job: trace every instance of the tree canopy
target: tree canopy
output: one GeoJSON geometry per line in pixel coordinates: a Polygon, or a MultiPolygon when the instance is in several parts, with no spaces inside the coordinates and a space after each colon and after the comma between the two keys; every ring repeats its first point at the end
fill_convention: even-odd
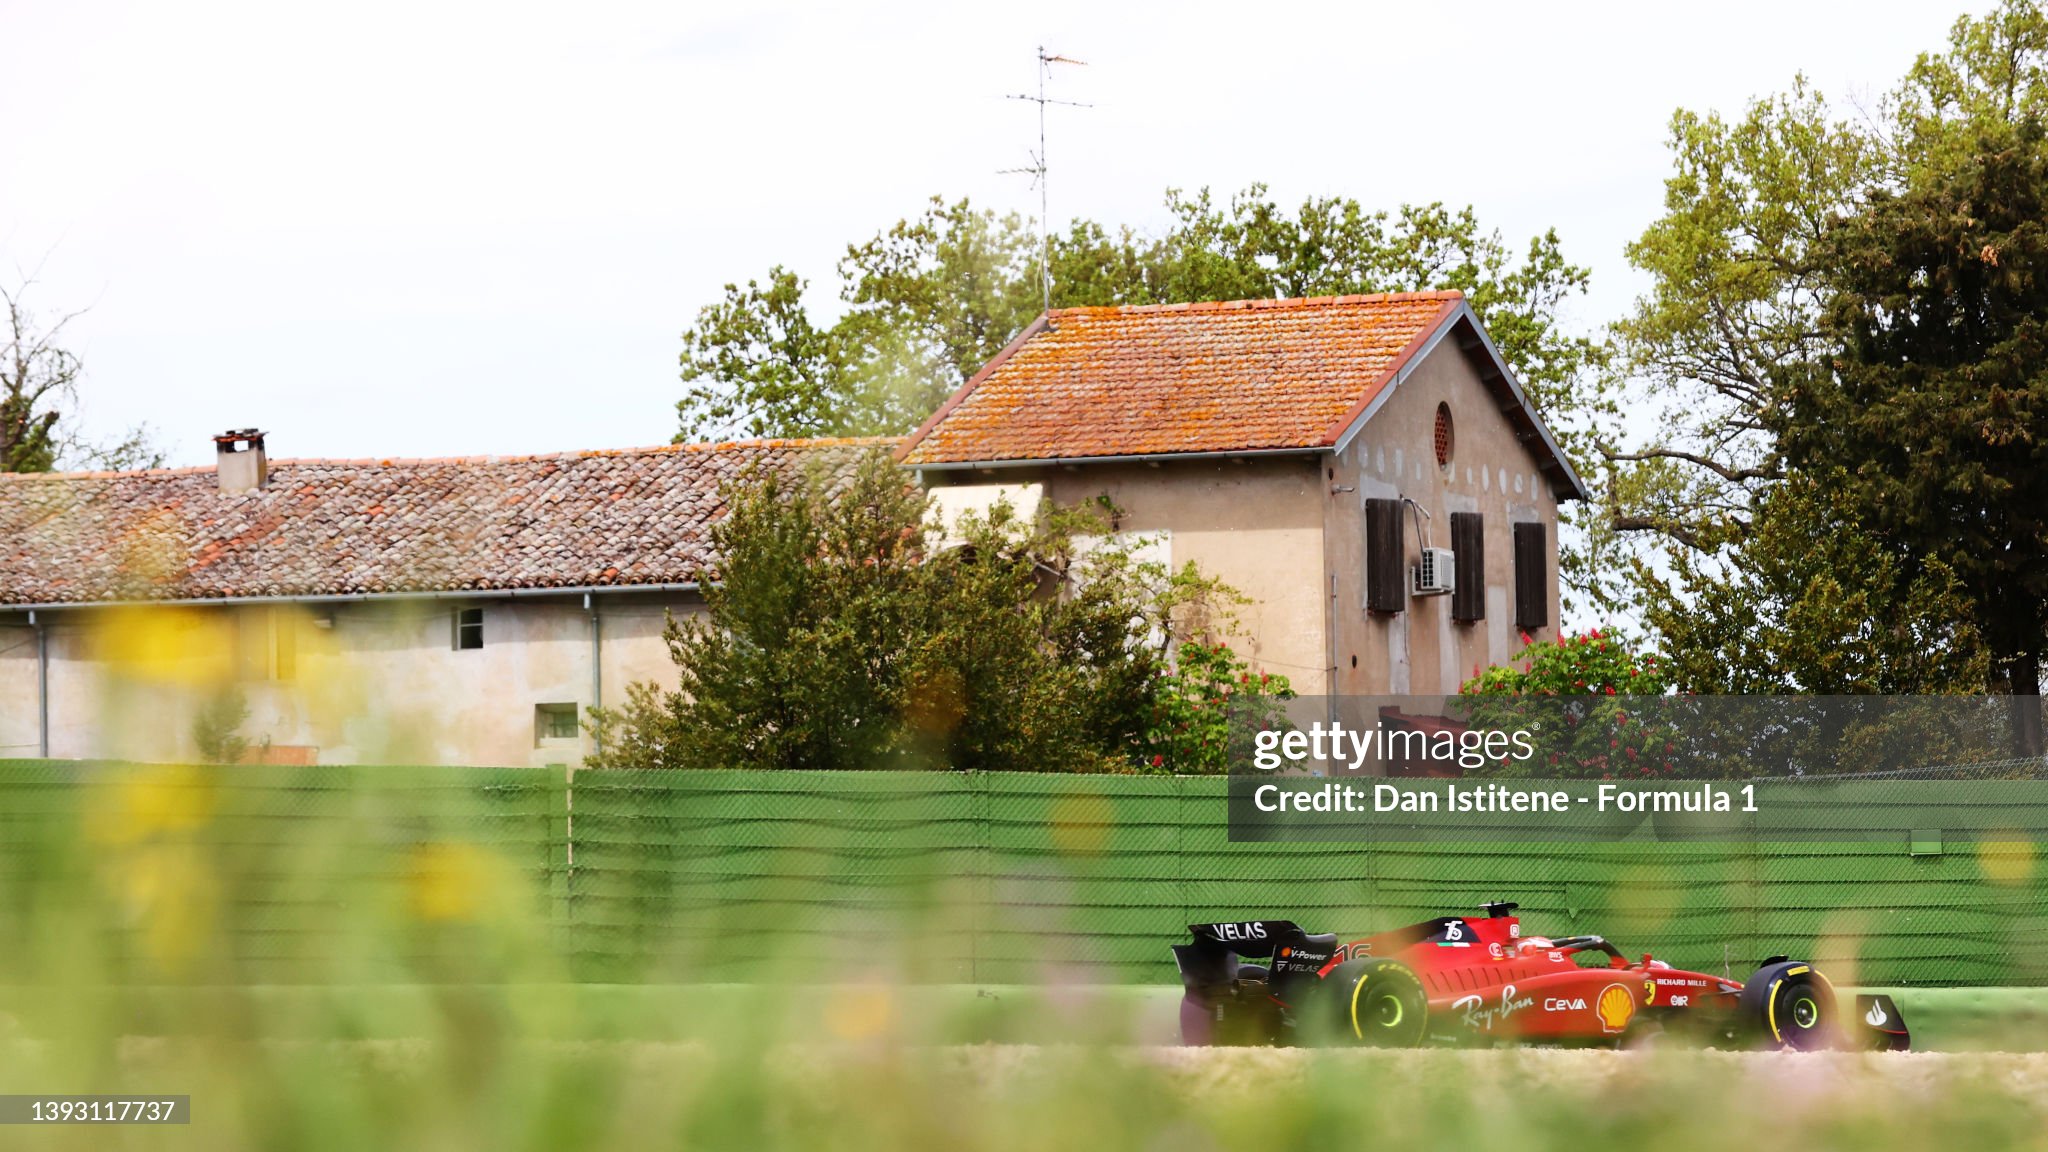
{"type": "MultiPolygon", "coordinates": [[[[2040,120],[1985,126],[1942,167],[1913,172],[1902,191],[1875,189],[1863,209],[1831,225],[1820,246],[1830,293],[1818,327],[1832,354],[1824,361],[1785,370],[1781,387],[1787,410],[1777,433],[1789,465],[1809,473],[1827,472],[1855,520],[1888,549],[1905,579],[1940,573],[1967,598],[1970,620],[1999,678],[2015,693],[2038,694],[2042,653],[2048,649],[2048,153],[2040,120]]],[[[2037,718],[2030,751],[2041,746],[2037,718]]]]}
{"type": "MultiPolygon", "coordinates": [[[[923,212],[849,248],[839,267],[843,313],[831,324],[813,318],[806,304],[808,281],[782,265],[745,284],[731,283],[684,334],[679,441],[727,436],[900,434],[909,430],[1027,326],[1042,308],[1038,238],[1030,221],[934,197],[923,212]]],[[[1540,234],[1518,249],[1481,225],[1473,211],[1435,204],[1374,212],[1346,198],[1312,198],[1290,213],[1257,184],[1221,204],[1207,192],[1166,194],[1171,227],[1156,237],[1080,219],[1050,238],[1053,306],[1138,304],[1455,288],[1465,292],[1504,355],[1571,450],[1578,446],[1606,345],[1570,330],[1559,317],[1563,304],[1586,290],[1588,272],[1567,260],[1555,232],[1540,234]]]]}
{"type": "Polygon", "coordinates": [[[926,497],[878,450],[847,468],[747,475],[726,487],[730,513],[712,530],[721,580],[706,591],[707,614],[671,622],[666,637],[679,674],[676,687],[633,684],[625,709],[593,713],[603,752],[585,763],[616,767],[823,769],[932,768],[1068,771],[1222,771],[1234,721],[1267,715],[1244,705],[1286,692],[1285,681],[1254,677],[1220,646],[1188,644],[1223,625],[1233,594],[1188,566],[1173,573],[1117,543],[1096,507],[1053,509],[1027,521],[1003,506],[939,530],[926,497]],[[1179,669],[1168,666],[1170,649],[1198,647],[1199,661],[1182,649],[1179,669]]]}
{"type": "Polygon", "coordinates": [[[1636,442],[1602,444],[1601,515],[1589,548],[1587,592],[1605,608],[1639,611],[1659,633],[1680,685],[1691,690],[1942,691],[2011,685],[2012,632],[1980,598],[2002,598],[1969,551],[1981,545],[1996,556],[2032,551],[2038,528],[2017,512],[2031,493],[1989,479],[1989,436],[2011,436],[2010,454],[2038,430],[2012,410],[1993,433],[1989,412],[2031,394],[2016,364],[1999,381],[1985,362],[2000,339],[2025,339],[2019,315],[2037,307],[2018,282],[2032,275],[2027,244],[1998,223],[2034,209],[2017,170],[1986,184],[1984,162],[2030,131],[2048,105],[2048,19],[2033,0],[2006,0],[1986,16],[1958,20],[1945,51],[1925,54],[1869,114],[1840,110],[1802,79],[1733,120],[1681,110],[1673,119],[1665,212],[1629,250],[1653,284],[1615,333],[1640,408],[1665,414],[1662,428],[1636,442]],[[1946,278],[1981,257],[1987,243],[2006,261],[2003,305],[1983,295],[1998,274],[1961,286],[1946,278]],[[1919,479],[1880,484],[1875,478],[1913,456],[1919,479]],[[1933,340],[1938,324],[1900,321],[1935,315],[1965,325],[1933,340]],[[1929,498],[1925,514],[1901,518],[1906,499],[1929,498]],[[2001,307],[2013,310],[2001,327],[1977,323],[2001,307]]]}
{"type": "Polygon", "coordinates": [[[0,288],[0,302],[5,308],[4,331],[0,331],[0,472],[46,472],[67,464],[112,469],[159,466],[164,458],[151,442],[147,429],[138,425],[110,443],[88,441],[77,424],[78,387],[83,371],[79,359],[62,344],[62,332],[76,313],[49,320],[38,315],[25,300],[32,284],[24,283],[11,290],[0,288]]]}

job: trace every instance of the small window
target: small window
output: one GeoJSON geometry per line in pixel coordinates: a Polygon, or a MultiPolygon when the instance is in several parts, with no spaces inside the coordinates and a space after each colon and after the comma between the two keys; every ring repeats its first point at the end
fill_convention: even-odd
{"type": "Polygon", "coordinates": [[[465,608],[457,611],[455,619],[455,648],[459,650],[468,650],[481,649],[483,645],[483,610],[479,608],[465,608]]]}
{"type": "Polygon", "coordinates": [[[1434,448],[1436,464],[1442,469],[1449,469],[1455,446],[1455,434],[1452,416],[1447,404],[1440,403],[1435,416],[1434,435],[1434,448]]]}
{"type": "Polygon", "coordinates": [[[1522,522],[1513,525],[1513,551],[1515,575],[1515,624],[1526,631],[1548,625],[1548,554],[1546,526],[1538,522],[1522,522]]]}
{"type": "Polygon", "coordinates": [[[579,739],[580,734],[576,703],[544,703],[535,705],[535,733],[537,745],[544,742],[579,739]]]}
{"type": "Polygon", "coordinates": [[[1483,619],[1485,614],[1484,520],[1480,513],[1452,512],[1449,520],[1456,578],[1451,599],[1452,619],[1462,622],[1475,622],[1483,619]]]}

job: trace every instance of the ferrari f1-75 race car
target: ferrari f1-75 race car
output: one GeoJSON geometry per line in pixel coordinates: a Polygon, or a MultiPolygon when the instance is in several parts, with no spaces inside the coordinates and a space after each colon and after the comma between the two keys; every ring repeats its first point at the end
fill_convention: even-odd
{"type": "Polygon", "coordinates": [[[1183,1043],[1194,1045],[1333,1043],[1402,1046],[1436,1042],[1536,1042],[1631,1045],[1663,1036],[1710,1045],[1804,1049],[1843,1046],[1905,1051],[1911,1040],[1902,1016],[1888,995],[1859,996],[1845,1021],[1830,983],[1810,964],[1780,956],[1766,959],[1746,981],[1674,968],[1647,955],[1632,961],[1600,936],[1524,936],[1513,903],[1492,903],[1481,917],[1444,916],[1339,945],[1336,934],[1309,934],[1289,920],[1262,920],[1191,925],[1192,943],[1173,946],[1186,989],[1180,1014],[1183,1043]]]}

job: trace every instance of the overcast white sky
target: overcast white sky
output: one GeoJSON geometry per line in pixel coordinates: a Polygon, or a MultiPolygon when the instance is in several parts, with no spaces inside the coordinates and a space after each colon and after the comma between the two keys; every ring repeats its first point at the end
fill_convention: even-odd
{"type": "Polygon", "coordinates": [[[87,367],[88,422],[100,434],[147,420],[177,465],[211,462],[210,433],[235,425],[268,428],[273,455],[357,457],[529,452],[666,443],[676,428],[678,333],[724,283],[789,263],[829,302],[843,246],[917,209],[933,193],[1031,213],[1027,180],[994,172],[1028,162],[1035,110],[1002,97],[1033,85],[1036,44],[1090,62],[1060,75],[1057,95],[1097,105],[1052,113],[1053,213],[1159,229],[1163,189],[1267,182],[1285,203],[1315,193],[1391,207],[1405,201],[1467,202],[1516,241],[1555,225],[1570,256],[1594,269],[1594,292],[1573,318],[1587,328],[1617,316],[1640,287],[1622,249],[1660,210],[1666,120],[1677,106],[1732,112],[1804,71],[1832,96],[1872,95],[1891,85],[1920,50],[1938,48],[1962,7],[1941,1],[1723,0],[1719,3],[1207,4],[875,4],[824,10],[750,4],[120,3],[0,1],[0,276],[40,268],[34,299],[46,310],[90,309],[69,332],[87,367]]]}

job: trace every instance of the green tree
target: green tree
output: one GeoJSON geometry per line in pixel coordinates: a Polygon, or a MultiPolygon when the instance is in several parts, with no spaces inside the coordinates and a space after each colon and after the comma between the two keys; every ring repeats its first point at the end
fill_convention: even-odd
{"type": "Polygon", "coordinates": [[[1225,644],[1188,641],[1179,645],[1174,667],[1157,682],[1141,766],[1156,771],[1190,775],[1227,773],[1252,762],[1256,733],[1261,730],[1288,727],[1284,702],[1296,697],[1286,677],[1254,670],[1225,644]]]}
{"type": "Polygon", "coordinates": [[[239,689],[231,687],[213,696],[204,703],[195,716],[192,728],[193,741],[201,760],[208,763],[225,764],[241,763],[251,749],[251,743],[240,731],[249,718],[250,710],[245,697],[239,689]]]}
{"type": "Polygon", "coordinates": [[[0,287],[0,300],[6,308],[4,347],[0,347],[0,472],[43,472],[67,465],[112,469],[161,466],[163,454],[155,448],[145,427],[135,427],[113,442],[98,444],[87,441],[76,427],[77,388],[83,370],[78,358],[60,344],[62,332],[76,313],[45,321],[24,300],[32,283],[24,283],[12,291],[0,287]]]}
{"type": "Polygon", "coordinates": [[[1772,425],[1781,405],[1774,373],[1822,354],[1816,322],[1824,300],[1823,263],[1814,250],[1834,213],[1845,209],[1884,168],[1877,140],[1799,78],[1789,92],[1754,103],[1739,120],[1681,110],[1671,120],[1674,172],[1666,179],[1665,212],[1627,251],[1631,263],[1651,276],[1651,288],[1615,330],[1634,400],[1663,417],[1649,441],[1628,447],[1604,443],[1599,488],[1605,511],[1595,535],[1602,555],[1587,589],[1593,602],[1608,610],[1632,609],[1661,588],[1662,558],[1674,554],[1709,567],[1724,548],[1741,546],[1765,496],[1785,473],[1772,425]]]}
{"type": "Polygon", "coordinates": [[[0,472],[39,472],[54,469],[62,443],[59,423],[64,414],[60,404],[72,396],[80,369],[77,358],[56,343],[70,316],[44,326],[22,301],[23,291],[4,293],[4,297],[8,313],[7,344],[0,352],[0,472]]]}
{"type": "MultiPolygon", "coordinates": [[[[778,266],[762,281],[727,285],[723,299],[703,309],[684,337],[680,441],[726,435],[896,434],[911,428],[1017,335],[1041,310],[1037,243],[1029,221],[934,198],[923,213],[850,248],[838,268],[845,311],[835,324],[813,322],[805,308],[806,281],[778,266]]],[[[1573,449],[1599,405],[1595,388],[1606,345],[1568,331],[1558,318],[1563,303],[1586,290],[1588,271],[1567,261],[1554,231],[1534,238],[1519,251],[1480,224],[1470,208],[1454,212],[1436,204],[1371,213],[1350,199],[1310,199],[1290,214],[1255,184],[1223,205],[1199,194],[1167,193],[1172,225],[1156,239],[1077,220],[1051,242],[1054,306],[1158,303],[1449,288],[1463,289],[1525,385],[1573,449]]]]}
{"type": "Polygon", "coordinates": [[[1605,778],[1670,775],[1674,766],[1669,757],[1677,733],[1656,717],[1655,700],[1669,687],[1665,670],[1654,653],[1640,650],[1616,632],[1596,628],[1532,644],[1524,634],[1525,649],[1508,664],[1485,669],[1461,685],[1459,702],[1472,729],[1528,732],[1534,754],[1526,759],[1506,757],[1471,774],[1504,777],[1605,778]]]}
{"type": "Polygon", "coordinates": [[[1832,482],[1830,468],[1816,465],[1804,479],[1793,477],[1781,433],[1795,418],[1791,383],[1823,370],[1840,348],[1824,322],[1841,287],[1829,236],[1835,219],[1856,215],[1874,194],[1897,194],[1956,170],[1980,133],[2022,123],[2048,102],[2048,20],[2034,0],[2006,0],[1985,17],[1959,19],[1943,52],[1925,54],[1870,115],[1840,111],[1799,78],[1788,92],[1755,103],[1736,121],[1681,110],[1672,123],[1673,174],[1666,181],[1666,213],[1630,248],[1630,259],[1651,276],[1652,286],[1616,331],[1632,407],[1662,415],[1656,432],[1632,444],[1604,443],[1597,487],[1603,509],[1588,535],[1581,579],[1595,604],[1645,615],[1690,686],[1886,685],[1897,691],[1950,691],[1981,658],[1977,628],[1944,628],[1931,614],[1973,598],[1969,584],[1949,585],[1956,572],[1896,552],[1883,572],[1842,570],[1830,579],[1786,526],[1837,527],[1850,534],[1818,545],[1844,558],[1894,544],[1855,525],[1860,518],[1816,486],[1832,482]],[[1905,635],[1945,634],[1953,647],[1939,659],[1902,659],[1905,635]]]}
{"type": "Polygon", "coordinates": [[[1861,526],[1839,482],[1794,472],[1761,499],[1740,547],[1722,557],[1682,550],[1671,557],[1669,573],[1648,585],[1643,618],[1660,637],[1669,658],[1663,672],[1683,692],[1746,694],[1968,693],[1983,690],[1987,662],[1972,619],[1973,607],[1953,573],[1938,559],[1916,567],[1861,526]]]}
{"type": "MultiPolygon", "coordinates": [[[[2040,694],[2042,655],[2048,651],[2048,153],[2040,121],[1985,127],[1951,168],[1914,173],[1905,190],[1877,189],[1862,210],[1837,222],[1823,243],[1832,291],[1819,328],[1835,355],[1784,373],[1789,412],[1778,432],[1788,459],[1805,468],[1833,467],[1848,512],[1898,560],[1901,578],[1930,577],[1952,583],[1974,610],[1969,617],[2008,692],[2031,697],[2040,694]]],[[[2025,755],[2043,750],[2037,701],[2015,713],[2029,720],[2018,734],[2025,755]]]]}
{"type": "Polygon", "coordinates": [[[729,514],[712,530],[720,574],[702,617],[672,622],[666,637],[679,674],[674,692],[636,685],[622,711],[595,710],[591,720],[605,750],[592,766],[847,769],[915,767],[1064,771],[1126,770],[1139,765],[1170,645],[1215,616],[1231,593],[1188,568],[1172,574],[1112,544],[1098,509],[1052,510],[1027,523],[1002,506],[986,517],[966,517],[941,540],[926,500],[882,451],[839,469],[749,476],[728,487],[729,514]]]}

